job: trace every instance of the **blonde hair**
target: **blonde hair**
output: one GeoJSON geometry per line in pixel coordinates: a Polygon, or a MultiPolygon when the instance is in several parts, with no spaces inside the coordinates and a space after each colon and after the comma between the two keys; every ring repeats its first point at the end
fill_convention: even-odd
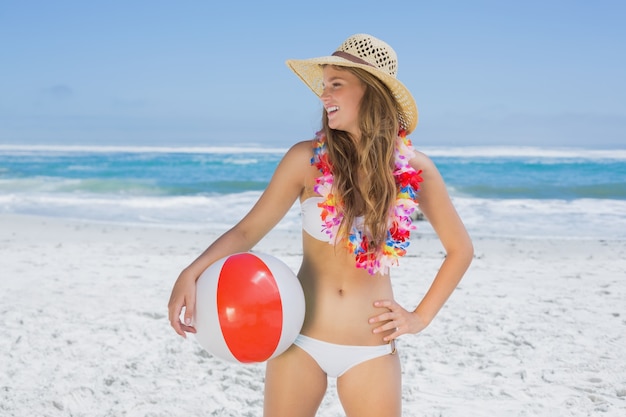
{"type": "Polygon", "coordinates": [[[323,113],[322,124],[327,140],[328,153],[334,177],[334,191],[342,203],[343,217],[339,230],[339,236],[348,236],[355,219],[360,216],[364,216],[364,229],[368,231],[369,248],[371,252],[376,252],[385,244],[389,227],[390,212],[397,198],[397,187],[393,174],[395,166],[394,155],[399,126],[398,104],[388,88],[376,77],[366,71],[357,68],[343,67],[335,68],[351,72],[359,78],[366,88],[360,104],[359,115],[359,125],[361,136],[358,143],[346,132],[329,128],[326,112],[323,113]]]}

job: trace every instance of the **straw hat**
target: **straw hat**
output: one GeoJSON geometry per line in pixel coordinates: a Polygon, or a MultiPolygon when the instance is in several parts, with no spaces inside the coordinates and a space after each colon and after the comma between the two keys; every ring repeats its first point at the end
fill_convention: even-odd
{"type": "Polygon", "coordinates": [[[418,113],[414,99],[409,91],[396,77],[398,65],[396,52],[386,43],[370,35],[364,34],[357,34],[350,37],[330,56],[301,60],[290,59],[285,62],[291,70],[298,75],[317,96],[321,96],[323,89],[323,65],[333,65],[338,66],[360,68],[372,74],[382,81],[390,90],[399,104],[399,118],[401,126],[406,130],[407,134],[412,132],[417,125],[418,113]]]}

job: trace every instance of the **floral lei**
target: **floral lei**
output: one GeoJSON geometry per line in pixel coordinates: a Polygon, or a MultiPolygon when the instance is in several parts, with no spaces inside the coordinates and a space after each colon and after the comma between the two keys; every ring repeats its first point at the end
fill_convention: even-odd
{"type": "MultiPolygon", "coordinates": [[[[390,267],[399,263],[399,258],[404,255],[409,244],[410,232],[416,228],[412,223],[411,215],[418,206],[417,195],[422,179],[420,175],[422,171],[417,171],[408,163],[414,154],[411,142],[406,136],[406,132],[402,129],[398,135],[395,152],[395,168],[393,173],[398,189],[398,194],[389,221],[390,225],[384,245],[373,253],[370,250],[368,236],[354,224],[346,243],[348,250],[355,255],[356,267],[365,269],[372,275],[379,272],[386,275],[389,271],[390,267]]],[[[332,169],[328,156],[325,134],[318,132],[311,162],[321,172],[321,176],[316,179],[315,192],[321,195],[324,200],[317,205],[322,209],[321,217],[323,224],[323,231],[329,235],[329,243],[335,244],[338,237],[338,230],[343,218],[341,204],[333,193],[333,178],[332,169]]]]}

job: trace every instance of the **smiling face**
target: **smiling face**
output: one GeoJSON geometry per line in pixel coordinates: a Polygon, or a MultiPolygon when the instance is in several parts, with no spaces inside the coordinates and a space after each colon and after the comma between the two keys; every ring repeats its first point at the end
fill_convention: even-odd
{"type": "Polygon", "coordinates": [[[358,77],[349,71],[340,68],[327,65],[323,70],[323,92],[320,97],[327,115],[329,127],[332,129],[345,131],[349,133],[357,140],[360,136],[360,132],[358,120],[361,101],[364,95],[366,87],[358,77]]]}

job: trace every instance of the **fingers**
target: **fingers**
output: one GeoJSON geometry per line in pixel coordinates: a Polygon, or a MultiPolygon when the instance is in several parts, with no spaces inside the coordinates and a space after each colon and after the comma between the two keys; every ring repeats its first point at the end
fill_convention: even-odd
{"type": "Polygon", "coordinates": [[[174,286],[168,305],[168,311],[170,324],[176,333],[185,338],[187,333],[196,333],[196,329],[192,325],[195,312],[195,280],[187,280],[181,275],[174,286]]]}
{"type": "Polygon", "coordinates": [[[391,332],[383,337],[383,341],[387,342],[397,338],[401,335],[406,333],[404,327],[400,327],[397,323],[393,321],[389,321],[383,325],[373,329],[373,333],[378,334],[378,333],[391,332]]]}
{"type": "Polygon", "coordinates": [[[193,318],[195,314],[195,302],[190,300],[188,300],[186,304],[186,306],[184,316],[184,325],[188,327],[192,325],[193,318]]]}
{"type": "Polygon", "coordinates": [[[393,320],[391,320],[380,326],[374,329],[373,328],[373,333],[380,333],[392,331],[394,332],[390,335],[386,335],[383,339],[386,341],[396,337],[404,333],[404,327],[397,322],[393,320]]]}
{"type": "MultiPolygon", "coordinates": [[[[181,323],[181,325],[180,326],[183,331],[187,333],[192,333],[194,334],[198,331],[194,328],[196,327],[185,325],[181,323]]],[[[185,333],[185,335],[184,338],[186,335],[185,333]]]]}
{"type": "Polygon", "coordinates": [[[170,302],[168,307],[169,317],[170,324],[176,333],[185,338],[186,336],[185,332],[183,329],[183,325],[180,321],[180,315],[182,311],[182,307],[183,307],[182,303],[176,303],[170,302]]]}
{"type": "Polygon", "coordinates": [[[171,327],[173,328],[175,332],[184,338],[186,338],[186,333],[196,333],[196,329],[192,325],[192,323],[195,311],[195,302],[178,302],[172,301],[168,307],[169,311],[169,318],[171,327]],[[185,311],[183,317],[184,322],[181,321],[181,315],[183,312],[183,306],[185,311]]]}
{"type": "Polygon", "coordinates": [[[374,302],[374,306],[376,307],[383,308],[388,308],[392,310],[394,306],[399,307],[399,306],[395,301],[391,300],[378,300],[374,302]]]}
{"type": "Polygon", "coordinates": [[[369,319],[369,324],[382,323],[382,325],[374,328],[373,332],[374,334],[392,331],[393,332],[382,337],[384,341],[389,341],[394,339],[407,332],[408,326],[406,325],[405,310],[393,300],[380,300],[375,302],[374,301],[374,306],[380,308],[387,308],[388,311],[380,314],[369,319]]]}
{"type": "Polygon", "coordinates": [[[193,319],[195,315],[195,300],[188,300],[185,309],[184,318],[184,322],[181,326],[185,332],[196,333],[196,329],[193,326],[193,319]]]}

